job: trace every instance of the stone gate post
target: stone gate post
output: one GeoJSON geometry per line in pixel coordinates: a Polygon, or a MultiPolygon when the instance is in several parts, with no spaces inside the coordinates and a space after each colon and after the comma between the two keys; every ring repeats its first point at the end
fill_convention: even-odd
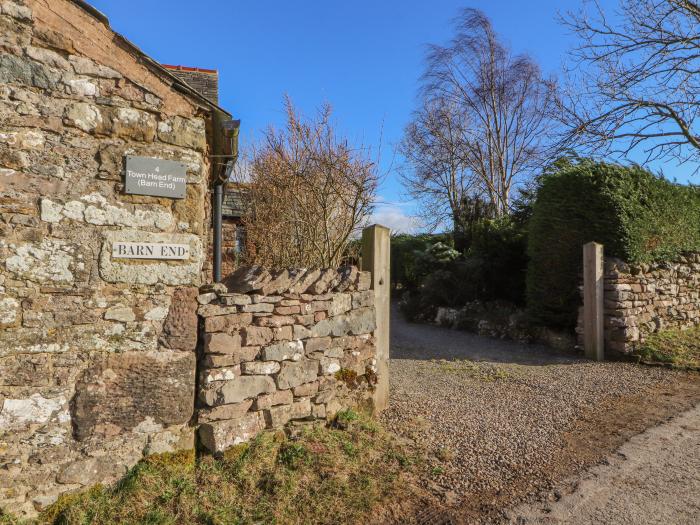
{"type": "Polygon", "coordinates": [[[369,271],[372,275],[372,288],[375,293],[375,302],[377,327],[375,332],[377,353],[377,370],[378,380],[374,397],[375,410],[381,411],[388,406],[389,396],[389,372],[388,365],[390,341],[390,229],[380,225],[373,225],[363,229],[361,266],[362,271],[369,271]]]}

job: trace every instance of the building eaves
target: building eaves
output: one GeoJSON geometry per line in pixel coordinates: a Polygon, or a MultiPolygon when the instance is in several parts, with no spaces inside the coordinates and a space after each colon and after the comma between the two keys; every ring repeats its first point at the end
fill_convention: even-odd
{"type": "Polygon", "coordinates": [[[141,61],[149,70],[170,82],[170,87],[176,91],[195,100],[200,105],[224,114],[231,118],[232,114],[220,106],[212,102],[181,80],[158,62],[152,58],[125,37],[111,28],[108,17],[84,0],[70,0],[75,4],[107,27],[123,45],[130,49],[141,61]]]}

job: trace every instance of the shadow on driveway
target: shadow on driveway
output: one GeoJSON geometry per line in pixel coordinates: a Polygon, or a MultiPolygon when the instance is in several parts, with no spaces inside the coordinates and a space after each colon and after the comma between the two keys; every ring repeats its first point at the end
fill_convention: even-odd
{"type": "Polygon", "coordinates": [[[527,365],[570,364],[586,361],[582,356],[576,354],[573,350],[569,353],[555,350],[539,344],[527,344],[485,337],[467,332],[432,325],[410,323],[406,322],[396,303],[392,303],[391,316],[391,340],[390,359],[412,359],[421,360],[444,359],[448,360],[463,359],[478,361],[527,365]]]}

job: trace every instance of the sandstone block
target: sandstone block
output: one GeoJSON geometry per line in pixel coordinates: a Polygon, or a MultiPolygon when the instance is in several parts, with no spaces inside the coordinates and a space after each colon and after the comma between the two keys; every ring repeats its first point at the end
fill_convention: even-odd
{"type": "Polygon", "coordinates": [[[253,318],[251,313],[241,313],[205,318],[205,332],[230,332],[238,330],[251,324],[253,318]]]}
{"type": "Polygon", "coordinates": [[[324,351],[329,348],[330,348],[333,340],[329,337],[320,337],[316,338],[308,339],[305,344],[305,352],[310,353],[320,351],[324,351]]]}
{"type": "Polygon", "coordinates": [[[305,293],[312,284],[318,280],[321,274],[321,270],[309,270],[304,273],[298,280],[294,285],[290,286],[289,291],[291,294],[305,293]]]}
{"type": "Polygon", "coordinates": [[[241,368],[243,374],[250,375],[268,375],[277,373],[280,369],[280,364],[275,361],[253,361],[242,363],[241,368]]]}
{"type": "Polygon", "coordinates": [[[300,306],[278,306],[274,309],[274,313],[280,315],[290,315],[299,314],[301,311],[300,306]]]}
{"type": "Polygon", "coordinates": [[[195,352],[143,352],[137,351],[103,356],[88,366],[77,381],[71,411],[74,434],[78,441],[107,432],[112,434],[131,430],[146,421],[163,426],[186,423],[192,416],[195,379],[195,352]]]}
{"type": "Polygon", "coordinates": [[[165,121],[161,121],[158,125],[158,137],[160,141],[170,144],[200,151],[205,151],[206,147],[206,130],[204,121],[201,119],[184,118],[177,116],[165,121]]]}
{"type": "Polygon", "coordinates": [[[352,298],[351,294],[347,293],[339,293],[334,296],[328,309],[329,316],[335,316],[343,314],[351,310],[352,306],[352,298]]]}
{"type": "Polygon", "coordinates": [[[82,486],[88,486],[100,482],[106,482],[117,479],[125,473],[126,469],[125,465],[115,461],[113,457],[95,457],[83,459],[73,462],[64,467],[59,473],[56,479],[58,483],[65,484],[78,484],[82,486]]]}
{"type": "Polygon", "coordinates": [[[200,374],[201,379],[200,382],[203,385],[207,385],[214,382],[221,381],[229,381],[234,380],[241,375],[241,366],[238,365],[219,368],[211,368],[203,370],[200,374]]]}
{"type": "Polygon", "coordinates": [[[292,326],[287,325],[287,326],[278,327],[273,329],[273,340],[278,341],[284,341],[293,339],[293,330],[292,326]]]}
{"type": "Polygon", "coordinates": [[[316,295],[325,293],[337,284],[338,276],[338,272],[334,269],[322,269],[321,272],[317,280],[307,288],[306,293],[312,294],[316,294],[316,295]]]}
{"type": "Polygon", "coordinates": [[[326,409],[325,405],[321,404],[313,404],[312,407],[312,416],[316,419],[325,419],[326,417],[326,409]]]}
{"type": "Polygon", "coordinates": [[[254,400],[250,399],[241,402],[204,409],[198,410],[198,421],[201,423],[223,420],[238,419],[246,414],[253,404],[254,400]]]}
{"type": "Polygon", "coordinates": [[[371,289],[371,272],[359,272],[357,286],[357,291],[365,291],[371,289]]]}
{"type": "Polygon", "coordinates": [[[253,291],[259,290],[272,279],[272,275],[265,269],[259,266],[242,266],[223,280],[229,291],[235,293],[244,294],[253,291]]]}
{"type": "Polygon", "coordinates": [[[163,331],[160,342],[168,348],[185,351],[190,351],[195,349],[197,343],[198,325],[198,320],[196,312],[197,303],[196,298],[198,294],[197,288],[193,287],[184,287],[176,289],[172,297],[171,305],[163,326],[163,331]]]}
{"type": "Polygon", "coordinates": [[[318,362],[309,360],[303,360],[298,362],[284,361],[281,365],[281,369],[276,379],[278,388],[284,390],[298,386],[302,384],[314,381],[318,376],[318,362]]]}
{"type": "Polygon", "coordinates": [[[260,326],[267,327],[278,327],[295,324],[295,318],[287,316],[282,316],[272,315],[268,317],[261,317],[256,319],[256,323],[260,326]]]}
{"type": "Polygon", "coordinates": [[[301,341],[295,340],[296,341],[291,341],[274,344],[267,347],[262,350],[262,358],[267,361],[282,361],[289,360],[298,361],[304,355],[304,346],[301,341]]]}
{"type": "Polygon", "coordinates": [[[311,330],[302,325],[293,325],[293,330],[292,339],[306,339],[312,336],[311,330]]]}
{"type": "Polygon", "coordinates": [[[267,428],[281,428],[291,420],[307,418],[311,415],[311,403],[309,399],[305,399],[300,401],[292,403],[291,405],[282,405],[271,408],[264,411],[265,420],[267,428]]]}
{"type": "Polygon", "coordinates": [[[105,311],[104,318],[107,320],[113,320],[123,322],[132,322],[136,319],[134,311],[130,307],[116,306],[105,311]]]}
{"type": "Polygon", "coordinates": [[[237,333],[230,334],[220,333],[214,333],[204,335],[204,351],[209,354],[233,354],[239,352],[241,348],[241,336],[237,333]]]}
{"type": "Polygon", "coordinates": [[[115,79],[119,79],[122,75],[113,69],[95,62],[88,58],[79,56],[71,56],[69,59],[74,71],[79,74],[103,78],[115,79]]]}
{"type": "Polygon", "coordinates": [[[214,421],[202,424],[199,428],[199,435],[202,443],[211,453],[220,453],[231,447],[248,441],[265,428],[265,422],[260,412],[250,412],[237,419],[221,421],[214,421]]]}
{"type": "Polygon", "coordinates": [[[271,393],[259,395],[253,402],[253,410],[260,410],[267,409],[273,406],[287,404],[291,404],[293,401],[293,395],[292,390],[278,390],[271,393]]]}
{"type": "Polygon", "coordinates": [[[374,305],[374,291],[370,290],[365,291],[352,293],[352,308],[357,309],[366,307],[370,307],[374,305]]]}
{"type": "Polygon", "coordinates": [[[208,292],[210,293],[204,293],[197,296],[197,302],[201,305],[207,305],[217,300],[218,297],[216,293],[212,292],[208,292]]]}
{"type": "Polygon", "coordinates": [[[334,374],[340,370],[341,368],[339,360],[334,358],[322,357],[319,361],[319,373],[323,375],[329,375],[334,374]]]}
{"type": "Polygon", "coordinates": [[[319,393],[313,399],[314,403],[324,404],[329,402],[336,397],[336,390],[332,389],[328,389],[319,393]]]}
{"type": "Polygon", "coordinates": [[[355,288],[358,275],[358,269],[354,266],[347,266],[340,269],[338,277],[339,281],[338,285],[335,287],[335,291],[339,292],[343,292],[351,290],[355,288]]]}
{"type": "Polygon", "coordinates": [[[247,399],[253,398],[263,393],[268,393],[275,390],[275,384],[271,377],[262,375],[249,376],[241,376],[222,385],[207,389],[202,391],[202,397],[205,404],[211,407],[225,404],[238,403],[247,399]]]}
{"type": "Polygon", "coordinates": [[[253,294],[249,296],[252,300],[253,303],[269,303],[274,304],[279,303],[283,300],[283,296],[279,295],[269,295],[253,294]]]}
{"type": "Polygon", "coordinates": [[[274,273],[270,281],[263,285],[261,291],[263,295],[275,295],[287,291],[291,283],[292,284],[289,271],[287,269],[283,269],[274,273]]]}
{"type": "Polygon", "coordinates": [[[238,306],[243,306],[247,305],[251,303],[251,297],[247,295],[241,294],[231,294],[227,293],[225,294],[221,294],[220,298],[223,304],[231,306],[235,305],[238,306]]]}
{"type": "MultiPolygon", "coordinates": [[[[343,319],[336,320],[332,323],[330,320],[324,319],[315,324],[311,329],[311,333],[312,337],[317,338],[321,338],[326,337],[330,335],[334,332],[334,326],[339,323],[343,321],[343,319]]],[[[336,335],[343,335],[341,334],[333,334],[336,335]]]]}
{"type": "Polygon", "coordinates": [[[204,317],[215,317],[221,315],[225,315],[234,314],[239,312],[239,307],[235,306],[225,306],[217,304],[207,304],[205,305],[201,305],[197,308],[197,312],[199,316],[204,317]]]}
{"type": "Polygon", "coordinates": [[[272,313],[274,309],[274,305],[267,303],[259,303],[253,304],[245,305],[241,307],[241,311],[245,312],[258,313],[272,313]]]}
{"type": "Polygon", "coordinates": [[[264,345],[273,340],[273,330],[267,327],[247,326],[242,328],[240,333],[243,339],[243,343],[247,346],[260,345],[264,345]]]}
{"type": "Polygon", "coordinates": [[[316,382],[307,383],[293,388],[293,393],[294,397],[310,397],[318,393],[319,387],[319,381],[314,381],[316,382]]]}

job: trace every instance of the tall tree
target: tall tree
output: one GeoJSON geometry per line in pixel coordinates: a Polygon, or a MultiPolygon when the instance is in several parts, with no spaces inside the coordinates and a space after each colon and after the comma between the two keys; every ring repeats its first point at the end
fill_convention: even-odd
{"type": "Polygon", "coordinates": [[[484,197],[498,216],[508,213],[514,188],[532,176],[551,158],[556,126],[554,118],[555,100],[555,84],[543,77],[537,64],[527,55],[516,55],[500,41],[487,17],[479,10],[465,9],[456,20],[454,36],[447,46],[432,45],[429,49],[422,87],[423,109],[417,112],[405,135],[404,150],[412,148],[416,128],[423,137],[421,142],[428,145],[428,154],[423,154],[420,148],[412,150],[413,155],[405,155],[412,169],[404,178],[409,191],[435,208],[435,198],[449,204],[453,217],[461,216],[460,206],[470,201],[464,197],[484,197]],[[442,123],[437,126],[425,126],[425,121],[442,123]],[[427,187],[437,191],[422,191],[427,187]]]}
{"type": "Polygon", "coordinates": [[[691,0],[620,0],[618,12],[608,17],[597,1],[588,2],[582,11],[566,15],[563,20],[579,37],[580,43],[572,52],[573,65],[570,69],[570,86],[562,102],[564,120],[568,127],[568,140],[582,149],[626,156],[636,149],[642,151],[647,162],[659,159],[674,159],[680,163],[700,161],[700,4],[691,0]]]}
{"type": "Polygon", "coordinates": [[[407,126],[399,150],[407,164],[401,172],[401,178],[410,196],[422,203],[421,216],[425,225],[431,230],[445,224],[460,224],[463,207],[463,198],[473,194],[479,194],[481,186],[466,160],[467,151],[463,140],[466,132],[463,113],[442,99],[424,100],[424,106],[415,112],[412,120],[407,126]]]}

